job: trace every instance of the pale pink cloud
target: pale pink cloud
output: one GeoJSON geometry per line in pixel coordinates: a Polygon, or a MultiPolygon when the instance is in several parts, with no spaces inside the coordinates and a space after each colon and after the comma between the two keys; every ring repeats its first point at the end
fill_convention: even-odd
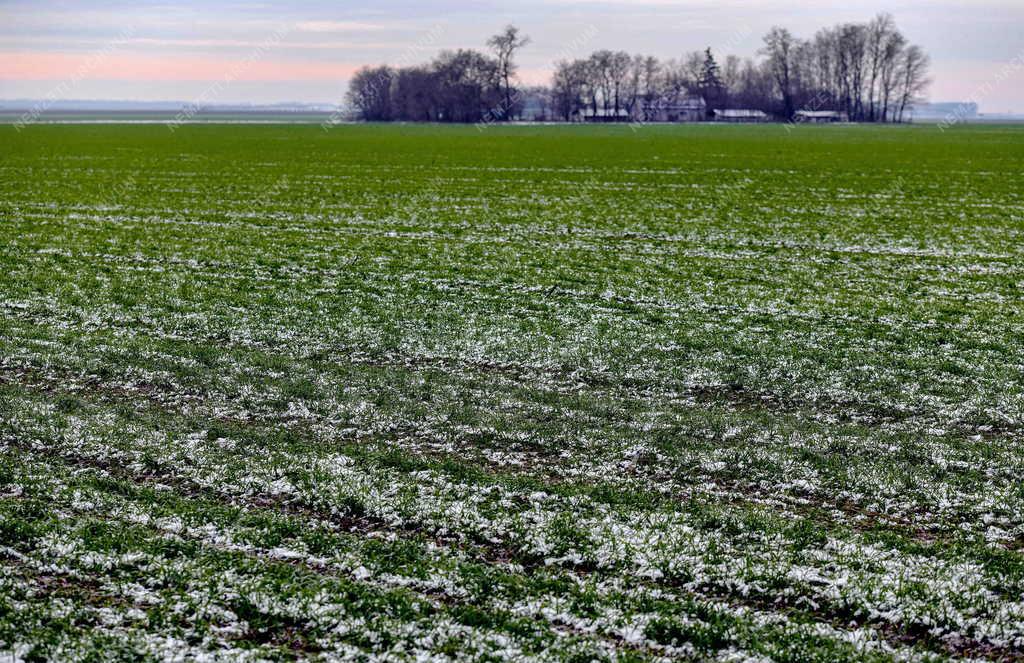
{"type": "Polygon", "coordinates": [[[0,80],[16,81],[23,80],[136,80],[159,81],[221,81],[226,79],[244,81],[321,80],[348,79],[359,66],[340,62],[306,61],[294,61],[186,56],[167,57],[119,53],[103,56],[47,52],[0,52],[0,80]]]}

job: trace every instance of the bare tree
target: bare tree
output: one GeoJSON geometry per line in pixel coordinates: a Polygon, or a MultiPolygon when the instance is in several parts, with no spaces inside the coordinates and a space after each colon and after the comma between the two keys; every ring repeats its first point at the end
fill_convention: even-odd
{"type": "Polygon", "coordinates": [[[686,73],[685,66],[680,62],[675,60],[671,60],[662,67],[659,86],[661,91],[661,97],[667,104],[675,104],[688,93],[689,87],[692,84],[686,73]]]}
{"type": "Polygon", "coordinates": [[[842,94],[846,110],[852,118],[862,119],[864,115],[863,110],[863,104],[865,57],[867,50],[867,28],[862,24],[851,24],[842,25],[839,30],[839,60],[842,73],[842,94]]]}
{"type": "Polygon", "coordinates": [[[555,112],[566,121],[571,121],[587,104],[589,67],[588,62],[581,60],[577,60],[570,62],[564,61],[557,63],[552,83],[552,104],[555,112]]]}
{"type": "Polygon", "coordinates": [[[896,114],[896,122],[903,122],[907,110],[921,95],[930,83],[928,76],[928,68],[930,64],[930,59],[919,46],[911,45],[904,52],[899,67],[900,93],[898,107],[896,114]]]}
{"type": "Polygon", "coordinates": [[[524,89],[521,95],[523,109],[530,108],[534,109],[532,118],[531,119],[535,121],[548,121],[552,110],[553,95],[550,88],[543,86],[531,86],[524,89]]]}
{"type": "Polygon", "coordinates": [[[645,57],[641,55],[634,55],[629,61],[623,105],[629,117],[633,118],[637,116],[637,107],[641,100],[643,92],[644,68],[645,57]]]}
{"type": "Polygon", "coordinates": [[[758,63],[748,57],[741,65],[738,76],[738,81],[735,87],[730,89],[729,95],[735,104],[743,108],[758,109],[767,112],[775,112],[777,106],[776,97],[776,85],[774,75],[768,66],[766,62],[758,63]]]}
{"type": "Polygon", "coordinates": [[[743,60],[727,54],[721,68],[709,49],[687,53],[681,59],[662,62],[653,57],[602,49],[585,58],[557,63],[550,89],[515,90],[515,54],[530,41],[514,25],[487,41],[494,50],[494,57],[472,50],[444,51],[428,65],[395,69],[387,67],[363,68],[352,78],[347,99],[363,119],[463,122],[514,118],[528,106],[537,117],[547,117],[549,112],[569,122],[586,112],[609,119],[644,118],[657,109],[680,103],[685,97],[700,95],[709,111],[730,104],[761,110],[791,119],[797,108],[843,111],[853,120],[901,122],[928,87],[929,58],[918,46],[909,46],[890,15],[881,13],[868,23],[849,23],[819,30],[811,41],[801,40],[782,27],[774,27],[764,38],[761,60],[743,60]]]}
{"type": "Polygon", "coordinates": [[[350,82],[347,98],[348,103],[357,110],[362,118],[369,121],[388,121],[392,119],[392,86],[397,72],[386,66],[375,68],[365,67],[357,71],[350,82]]]}
{"type": "Polygon", "coordinates": [[[516,52],[530,43],[530,38],[526,35],[521,36],[518,28],[509,24],[502,32],[492,37],[487,41],[487,45],[492,49],[497,59],[499,74],[502,82],[504,95],[504,110],[503,115],[504,119],[510,119],[514,104],[513,97],[512,81],[516,72],[516,66],[514,59],[516,52]]]}
{"type": "Polygon", "coordinates": [[[628,85],[633,59],[627,52],[620,51],[612,53],[608,63],[608,75],[610,83],[610,91],[612,95],[612,105],[614,114],[617,118],[620,111],[626,104],[624,103],[628,85]]]}
{"type": "Polygon", "coordinates": [[[455,51],[445,51],[438,56],[432,66],[436,79],[436,95],[439,105],[439,119],[446,122],[477,122],[485,118],[486,113],[492,113],[501,103],[500,91],[501,79],[498,61],[476,51],[462,49],[455,51]]]}
{"type": "Polygon", "coordinates": [[[892,34],[896,31],[893,17],[889,14],[883,13],[876,16],[869,24],[867,30],[869,69],[868,96],[868,120],[873,121],[877,120],[878,108],[879,87],[886,54],[886,49],[892,34]]]}
{"type": "Polygon", "coordinates": [[[645,120],[650,119],[644,113],[655,105],[662,96],[660,85],[662,73],[662,67],[657,58],[650,56],[637,56],[634,63],[638,80],[637,93],[637,101],[641,106],[641,113],[637,114],[635,110],[630,111],[645,120]]]}
{"type": "Polygon", "coordinates": [[[814,98],[818,100],[818,106],[836,109],[841,97],[840,69],[837,54],[839,49],[838,44],[838,31],[831,28],[824,28],[817,32],[812,42],[813,61],[809,65],[809,75],[813,82],[814,90],[814,98]]]}
{"type": "Polygon", "coordinates": [[[606,116],[610,110],[612,95],[612,80],[611,71],[614,54],[611,50],[599,50],[592,54],[588,60],[590,69],[589,76],[589,82],[594,106],[593,111],[597,113],[597,101],[600,96],[602,108],[606,116]]]}
{"type": "Polygon", "coordinates": [[[738,56],[729,54],[731,55],[727,55],[721,70],[721,81],[725,89],[727,96],[729,92],[735,90],[739,87],[741,79],[742,61],[738,56]]]}
{"type": "Polygon", "coordinates": [[[681,72],[684,78],[685,87],[688,95],[700,96],[700,81],[705,62],[705,52],[696,50],[687,53],[681,61],[681,72]]]}
{"type": "Polygon", "coordinates": [[[898,75],[900,62],[907,42],[901,33],[896,31],[889,35],[885,45],[880,75],[880,98],[881,104],[880,121],[885,122],[892,119],[890,115],[891,104],[895,97],[899,81],[898,75]]]}
{"type": "Polygon", "coordinates": [[[437,83],[435,73],[425,66],[401,68],[397,73],[393,89],[392,106],[394,119],[410,121],[437,121],[439,112],[436,96],[437,83]]]}
{"type": "Polygon", "coordinates": [[[776,26],[772,28],[764,38],[764,47],[761,52],[767,57],[768,65],[782,98],[784,116],[788,119],[792,118],[795,111],[794,104],[793,81],[795,70],[795,58],[797,46],[797,40],[787,29],[776,26]]]}

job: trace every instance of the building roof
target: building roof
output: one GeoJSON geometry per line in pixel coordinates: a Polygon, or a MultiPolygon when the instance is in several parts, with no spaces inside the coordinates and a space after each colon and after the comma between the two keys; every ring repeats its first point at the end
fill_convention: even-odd
{"type": "Polygon", "coordinates": [[[584,108],[581,114],[586,117],[629,117],[629,111],[623,108],[618,109],[618,113],[613,109],[598,108],[596,112],[591,108],[584,108]]]}
{"type": "Polygon", "coordinates": [[[653,109],[669,111],[688,110],[703,110],[707,107],[704,99],[700,97],[687,97],[675,102],[669,102],[660,99],[644,105],[645,109],[653,109]]]}
{"type": "Polygon", "coordinates": [[[844,117],[846,114],[839,111],[827,110],[798,110],[795,114],[799,116],[811,118],[835,118],[844,117]]]}
{"type": "Polygon", "coordinates": [[[768,116],[764,111],[748,109],[716,109],[714,112],[716,116],[731,118],[763,118],[768,116]]]}

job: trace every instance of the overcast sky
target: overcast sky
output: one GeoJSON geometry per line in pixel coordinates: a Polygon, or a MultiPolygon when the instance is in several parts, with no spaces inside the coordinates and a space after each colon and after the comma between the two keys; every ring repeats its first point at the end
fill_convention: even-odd
{"type": "Polygon", "coordinates": [[[805,38],[821,27],[844,21],[865,21],[879,11],[890,11],[909,40],[922,46],[933,57],[931,97],[933,101],[975,100],[988,112],[1024,111],[1024,0],[886,0],[777,2],[766,0],[295,0],[289,3],[201,0],[169,2],[86,0],[75,2],[0,0],[0,98],[42,98],[168,100],[197,100],[213,103],[297,101],[333,103],[340,101],[347,77],[362,64],[407,64],[427,60],[440,48],[481,47],[489,36],[511,21],[534,39],[520,57],[523,80],[544,83],[555,59],[582,56],[601,47],[671,58],[710,45],[718,54],[756,55],[764,33],[773,25],[783,25],[805,38]]]}

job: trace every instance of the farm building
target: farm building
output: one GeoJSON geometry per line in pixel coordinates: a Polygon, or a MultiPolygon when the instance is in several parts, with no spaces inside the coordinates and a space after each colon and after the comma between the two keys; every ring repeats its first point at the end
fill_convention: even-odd
{"type": "Polygon", "coordinates": [[[703,98],[697,97],[687,97],[675,102],[670,102],[663,100],[658,100],[642,106],[637,114],[643,122],[698,122],[707,119],[707,107],[703,98]]]}
{"type": "Polygon", "coordinates": [[[714,120],[720,122],[745,123],[755,123],[764,122],[769,119],[767,114],[761,110],[741,109],[716,109],[714,112],[714,120]]]}
{"type": "Polygon", "coordinates": [[[604,109],[600,108],[596,109],[588,108],[582,111],[580,118],[583,122],[598,123],[629,122],[633,119],[629,112],[624,107],[617,110],[613,109],[604,109]]]}
{"type": "Polygon", "coordinates": [[[798,110],[794,116],[794,121],[804,123],[825,123],[848,122],[849,118],[845,112],[826,110],[813,111],[811,110],[798,110]]]}

